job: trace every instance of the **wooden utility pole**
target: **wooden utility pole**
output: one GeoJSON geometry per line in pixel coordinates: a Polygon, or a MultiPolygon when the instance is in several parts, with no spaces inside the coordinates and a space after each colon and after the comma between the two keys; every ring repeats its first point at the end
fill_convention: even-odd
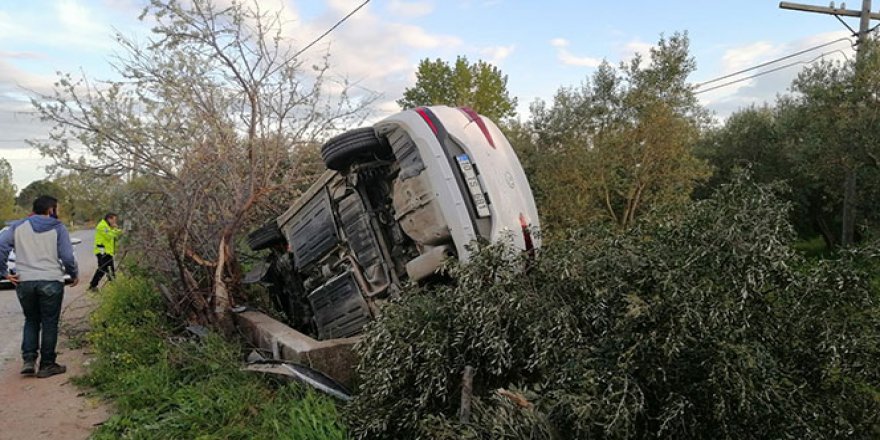
{"type": "MultiPolygon", "coordinates": [[[[845,25],[857,38],[857,47],[856,77],[858,77],[861,66],[861,60],[864,55],[864,43],[868,40],[871,29],[870,24],[872,19],[880,19],[880,14],[870,12],[872,0],[862,0],[862,6],[860,11],[854,10],[847,10],[842,2],[840,8],[835,8],[833,1],[830,7],[820,7],[809,5],[786,2],[780,2],[779,7],[785,9],[833,15],[845,25]],[[860,17],[860,25],[857,33],[839,17],[860,17]]],[[[841,246],[846,247],[852,245],[854,240],[855,219],[856,173],[858,166],[851,158],[846,165],[846,173],[844,189],[844,196],[842,220],[841,246]]]]}

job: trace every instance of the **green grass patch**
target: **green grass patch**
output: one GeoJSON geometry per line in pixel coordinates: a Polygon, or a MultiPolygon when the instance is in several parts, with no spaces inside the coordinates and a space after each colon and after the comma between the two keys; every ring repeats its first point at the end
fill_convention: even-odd
{"type": "Polygon", "coordinates": [[[816,236],[811,239],[798,241],[793,245],[795,249],[808,258],[827,258],[833,256],[833,249],[829,249],[821,236],[816,236]]]}
{"type": "Polygon", "coordinates": [[[76,379],[79,383],[94,387],[100,395],[114,401],[116,414],[96,431],[94,439],[344,439],[346,430],[333,401],[295,384],[285,384],[241,371],[242,348],[212,334],[200,341],[176,337],[164,312],[163,299],[145,278],[121,277],[102,290],[99,306],[91,317],[93,330],[87,335],[97,356],[86,376],[76,379]]]}

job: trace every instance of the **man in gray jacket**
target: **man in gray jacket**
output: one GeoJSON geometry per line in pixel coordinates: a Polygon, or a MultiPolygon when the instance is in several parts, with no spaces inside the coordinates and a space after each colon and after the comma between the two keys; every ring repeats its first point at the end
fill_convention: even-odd
{"type": "Polygon", "coordinates": [[[78,271],[68,231],[57,218],[58,200],[50,196],[41,196],[33,202],[33,212],[29,217],[14,223],[0,237],[0,275],[11,281],[16,287],[17,295],[25,316],[22,346],[23,367],[20,373],[29,375],[34,374],[39,350],[40,366],[37,377],[47,377],[66,372],[66,367],[55,362],[59,323],[64,287],[64,273],[71,275],[73,287],[78,283],[78,271]],[[13,248],[16,253],[16,273],[10,274],[7,269],[7,259],[13,248]]]}

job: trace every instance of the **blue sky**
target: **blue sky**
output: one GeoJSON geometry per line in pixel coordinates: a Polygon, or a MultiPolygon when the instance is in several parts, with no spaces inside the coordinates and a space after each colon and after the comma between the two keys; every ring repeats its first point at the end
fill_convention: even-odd
{"type": "MultiPolygon", "coordinates": [[[[596,64],[604,58],[615,64],[649,48],[661,34],[687,30],[698,69],[691,79],[697,83],[811,46],[848,36],[842,25],[829,16],[780,10],[776,1],[633,1],[627,2],[491,0],[374,0],[306,54],[315,57],[329,50],[334,72],[383,95],[376,107],[377,118],[398,110],[394,101],[413,83],[416,64],[425,57],[452,60],[458,55],[495,62],[509,77],[509,91],[519,99],[520,118],[528,118],[528,104],[537,99],[549,100],[559,87],[578,85],[593,72],[596,64]]],[[[29,115],[28,91],[50,93],[56,72],[84,72],[88,77],[111,78],[113,74],[109,64],[114,52],[113,28],[140,39],[147,35],[148,24],[136,20],[145,0],[5,0],[0,3],[0,155],[12,164],[15,183],[20,187],[45,176],[39,154],[27,148],[20,139],[45,137],[49,128],[29,115]]],[[[320,34],[364,0],[260,0],[262,10],[283,7],[287,34],[300,47],[320,34]]],[[[701,101],[721,119],[740,107],[773,99],[777,93],[783,93],[800,68],[792,68],[701,95],[701,101]]],[[[842,49],[828,56],[838,59],[852,52],[848,42],[841,42],[824,50],[842,49]]],[[[824,51],[816,51],[799,58],[807,62],[824,51]]]]}

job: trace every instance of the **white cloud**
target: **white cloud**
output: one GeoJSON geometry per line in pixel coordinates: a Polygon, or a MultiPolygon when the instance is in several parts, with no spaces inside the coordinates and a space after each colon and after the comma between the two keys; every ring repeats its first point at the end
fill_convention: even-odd
{"type": "MultiPolygon", "coordinates": [[[[343,15],[347,14],[362,4],[364,0],[325,0],[326,3],[331,11],[335,11],[338,15],[342,11],[343,15]]],[[[352,16],[351,19],[355,19],[359,16],[364,16],[359,13],[352,16]]],[[[368,5],[361,9],[361,12],[363,12],[371,6],[368,5]]]]}
{"type": "MultiPolygon", "coordinates": [[[[341,77],[346,77],[357,86],[353,93],[367,94],[369,90],[382,93],[375,107],[375,114],[383,116],[400,110],[394,101],[402,96],[405,89],[413,84],[418,60],[427,57],[450,57],[462,52],[463,43],[459,36],[430,32],[421,27],[385,14],[381,14],[369,5],[363,8],[303,55],[307,60],[306,65],[317,62],[319,58],[329,52],[332,74],[341,77]]],[[[331,0],[328,8],[317,17],[306,22],[301,21],[293,24],[287,31],[287,35],[296,37],[296,45],[302,47],[316,38],[362,2],[358,1],[331,0]]]]}
{"type": "MultiPolygon", "coordinates": [[[[52,86],[56,79],[56,76],[42,74],[38,74],[26,71],[7,61],[6,58],[0,55],[0,98],[4,98],[8,99],[20,96],[27,95],[30,90],[42,94],[48,94],[53,90],[52,86]]],[[[23,102],[27,103],[29,101],[25,98],[23,102]]]]}
{"type": "Polygon", "coordinates": [[[25,24],[13,17],[9,12],[0,9],[0,41],[10,39],[20,35],[26,35],[31,33],[25,24]]]}
{"type": "Polygon", "coordinates": [[[0,50],[0,59],[6,58],[11,59],[27,59],[32,60],[41,59],[45,59],[46,55],[35,52],[25,51],[6,51],[0,50]]]}
{"type": "Polygon", "coordinates": [[[497,66],[499,65],[515,51],[515,45],[509,45],[507,46],[496,46],[484,48],[478,51],[482,56],[486,57],[486,61],[497,66]]]}
{"type": "Polygon", "coordinates": [[[638,39],[634,39],[625,44],[622,49],[621,58],[623,60],[628,60],[633,58],[637,54],[641,55],[646,60],[650,59],[650,51],[654,46],[653,44],[642,41],[638,39]]]}
{"type": "Polygon", "coordinates": [[[597,67],[602,63],[602,59],[591,57],[587,57],[577,56],[568,51],[569,41],[563,38],[555,38],[550,41],[550,45],[557,48],[557,58],[565,65],[585,67],[597,67]]]}
{"type": "Polygon", "coordinates": [[[13,182],[19,190],[23,188],[33,181],[43,179],[48,177],[44,169],[46,162],[40,155],[38,151],[32,148],[16,148],[14,149],[3,149],[3,157],[10,163],[13,174],[13,182]]]}
{"type": "Polygon", "coordinates": [[[46,174],[43,168],[46,162],[35,149],[26,146],[25,139],[45,139],[51,128],[51,124],[39,120],[29,100],[29,90],[44,93],[50,93],[55,77],[35,74],[22,70],[10,62],[20,58],[17,54],[1,53],[0,58],[0,156],[9,161],[13,171],[13,183],[20,188],[35,180],[45,178],[46,174]]]}
{"type": "Polygon", "coordinates": [[[563,49],[558,52],[558,58],[563,64],[575,66],[586,67],[597,67],[602,64],[602,59],[591,57],[579,57],[572,54],[568,51],[563,49]]]}
{"type": "Polygon", "coordinates": [[[475,7],[484,8],[491,8],[502,4],[505,0],[459,0],[459,8],[464,9],[470,9],[475,7]]]}
{"type": "Polygon", "coordinates": [[[102,4],[104,8],[105,7],[114,9],[120,11],[128,12],[133,10],[137,10],[144,6],[136,0],[103,0],[102,4]]]}
{"type": "Polygon", "coordinates": [[[459,47],[462,43],[460,38],[453,36],[445,35],[431,34],[417,26],[395,23],[391,23],[384,26],[388,27],[380,32],[381,38],[386,39],[393,45],[401,45],[419,49],[452,48],[459,47]],[[401,38],[402,35],[406,37],[401,38]]]}
{"type": "Polygon", "coordinates": [[[570,44],[567,39],[561,38],[555,38],[550,41],[550,43],[553,47],[562,48],[566,47],[570,44]]]}
{"type": "Polygon", "coordinates": [[[114,46],[112,35],[114,26],[131,31],[134,26],[130,26],[141,9],[135,8],[120,16],[115,15],[121,11],[109,8],[89,9],[82,0],[56,0],[51,9],[37,13],[28,10],[11,8],[0,9],[0,46],[13,47],[20,45],[40,45],[70,52],[106,52],[114,46]]]}
{"type": "Polygon", "coordinates": [[[654,46],[653,44],[647,43],[637,38],[622,44],[618,44],[616,50],[618,58],[621,63],[628,64],[639,54],[641,57],[641,65],[645,65],[646,63],[650,63],[651,59],[650,51],[654,46]]]}
{"type": "Polygon", "coordinates": [[[58,20],[67,32],[71,34],[89,36],[98,36],[107,31],[107,27],[99,23],[95,18],[96,14],[75,0],[59,0],[55,5],[55,9],[58,20]]]}
{"type": "Polygon", "coordinates": [[[390,115],[401,111],[400,107],[395,100],[390,100],[377,103],[377,112],[378,116],[382,117],[390,115]]]}
{"type": "Polygon", "coordinates": [[[408,18],[415,18],[424,16],[433,12],[435,6],[432,2],[426,1],[413,1],[391,0],[388,7],[390,12],[393,14],[408,18]]]}
{"type": "Polygon", "coordinates": [[[761,41],[738,47],[733,48],[726,51],[722,58],[722,64],[726,72],[742,69],[757,64],[759,60],[766,60],[777,54],[783,49],[783,45],[774,45],[768,42],[761,41]]]}

